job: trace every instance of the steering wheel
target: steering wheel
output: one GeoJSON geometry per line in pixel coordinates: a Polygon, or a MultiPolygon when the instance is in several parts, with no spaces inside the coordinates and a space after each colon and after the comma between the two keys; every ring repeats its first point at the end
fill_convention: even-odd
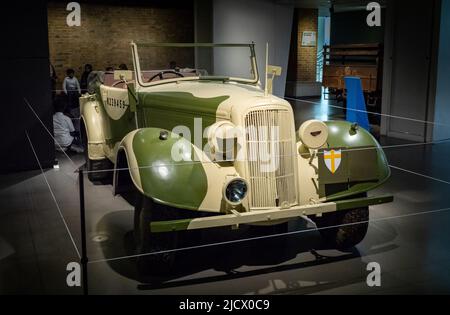
{"type": "Polygon", "coordinates": [[[120,84],[126,83],[126,81],[122,80],[118,80],[120,81],[117,81],[112,84],[112,87],[115,87],[120,84]]]}
{"type": "Polygon", "coordinates": [[[176,71],[172,70],[165,70],[156,74],[150,78],[149,79],[147,82],[151,82],[152,81],[157,77],[159,77],[160,80],[163,80],[163,75],[168,74],[174,74],[178,76],[179,77],[184,77],[184,75],[176,71]]]}

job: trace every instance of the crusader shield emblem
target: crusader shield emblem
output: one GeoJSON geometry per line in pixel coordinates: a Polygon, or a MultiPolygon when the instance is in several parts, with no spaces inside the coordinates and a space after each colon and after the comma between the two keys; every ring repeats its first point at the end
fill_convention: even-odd
{"type": "Polygon", "coordinates": [[[324,154],[324,160],[325,164],[332,174],[334,174],[339,167],[341,162],[341,156],[342,158],[341,150],[334,150],[326,151],[325,149],[324,154]]]}

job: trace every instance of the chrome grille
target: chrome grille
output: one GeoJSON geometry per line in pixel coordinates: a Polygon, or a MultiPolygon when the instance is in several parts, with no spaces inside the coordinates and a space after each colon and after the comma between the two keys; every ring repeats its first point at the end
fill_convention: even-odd
{"type": "Polygon", "coordinates": [[[290,111],[282,109],[258,109],[250,112],[245,116],[246,134],[247,168],[248,171],[250,190],[249,196],[250,200],[250,208],[287,207],[297,203],[297,195],[295,171],[295,161],[294,148],[295,134],[293,131],[293,120],[290,111]]]}

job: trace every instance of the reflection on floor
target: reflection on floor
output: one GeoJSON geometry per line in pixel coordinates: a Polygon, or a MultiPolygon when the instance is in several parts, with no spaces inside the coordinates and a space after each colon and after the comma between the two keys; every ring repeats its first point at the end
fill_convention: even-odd
{"type": "MultiPolygon", "coordinates": [[[[412,216],[401,216],[450,207],[450,185],[394,169],[387,184],[374,193],[392,193],[395,197],[395,203],[371,208],[371,220],[395,216],[400,217],[371,222],[367,237],[351,252],[341,252],[324,247],[317,231],[305,231],[310,225],[300,220],[290,223],[290,231],[304,231],[289,235],[187,250],[178,253],[177,264],[172,275],[165,278],[141,279],[136,273],[134,258],[102,261],[134,254],[132,234],[133,218],[132,201],[111,194],[111,185],[94,185],[86,180],[86,201],[88,225],[89,279],[90,293],[148,294],[328,294],[450,293],[450,253],[449,242],[450,210],[412,216]],[[368,287],[366,283],[368,262],[378,262],[382,269],[382,287],[368,287]]],[[[41,173],[35,171],[1,176],[0,195],[0,293],[31,293],[80,294],[81,290],[67,287],[66,282],[66,264],[77,259],[77,255],[41,173]]],[[[450,143],[436,145],[389,148],[385,150],[391,165],[450,181],[449,167],[446,158],[450,152],[450,143]]],[[[47,170],[45,173],[64,217],[79,249],[80,247],[78,192],[78,184],[73,165],[63,156],[59,156],[60,169],[47,170]]],[[[237,230],[217,229],[183,235],[182,247],[233,240],[264,235],[261,231],[244,228],[237,230]]],[[[301,122],[311,118],[330,119],[344,117],[340,109],[330,107],[324,102],[320,105],[293,101],[297,127],[301,122]]],[[[75,155],[71,157],[77,165],[83,165],[84,157],[75,155]]],[[[383,144],[404,143],[390,139],[382,139],[383,144]]]]}

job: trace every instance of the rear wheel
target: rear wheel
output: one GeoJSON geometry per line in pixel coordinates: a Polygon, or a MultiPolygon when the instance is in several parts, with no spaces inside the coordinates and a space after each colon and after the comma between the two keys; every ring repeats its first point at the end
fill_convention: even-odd
{"type": "MultiPolygon", "coordinates": [[[[86,160],[88,175],[89,180],[92,182],[96,182],[106,180],[112,178],[112,164],[108,159],[94,160],[89,159],[88,154],[86,153],[86,160]]],[[[85,148],[85,153],[87,151],[85,148]]]]}
{"type": "Polygon", "coordinates": [[[175,260],[175,253],[169,251],[177,246],[177,234],[174,232],[151,233],[150,228],[150,224],[154,221],[162,221],[171,219],[167,215],[167,209],[163,206],[157,204],[151,199],[142,195],[141,193],[137,192],[137,197],[135,205],[134,230],[137,259],[137,266],[138,270],[141,275],[162,275],[167,274],[172,271],[175,260]],[[149,254],[157,252],[159,254],[149,254]]]}
{"type": "Polygon", "coordinates": [[[344,210],[323,214],[323,216],[319,218],[314,218],[321,235],[327,244],[338,249],[349,249],[355,246],[363,240],[367,232],[368,228],[369,212],[368,207],[365,207],[348,210],[344,210]]]}
{"type": "Polygon", "coordinates": [[[86,131],[85,127],[81,125],[81,132],[82,144],[84,147],[85,159],[86,163],[86,167],[88,174],[88,179],[92,182],[97,182],[106,180],[112,178],[112,174],[113,164],[107,159],[93,160],[89,158],[88,148],[89,149],[86,131]]]}

